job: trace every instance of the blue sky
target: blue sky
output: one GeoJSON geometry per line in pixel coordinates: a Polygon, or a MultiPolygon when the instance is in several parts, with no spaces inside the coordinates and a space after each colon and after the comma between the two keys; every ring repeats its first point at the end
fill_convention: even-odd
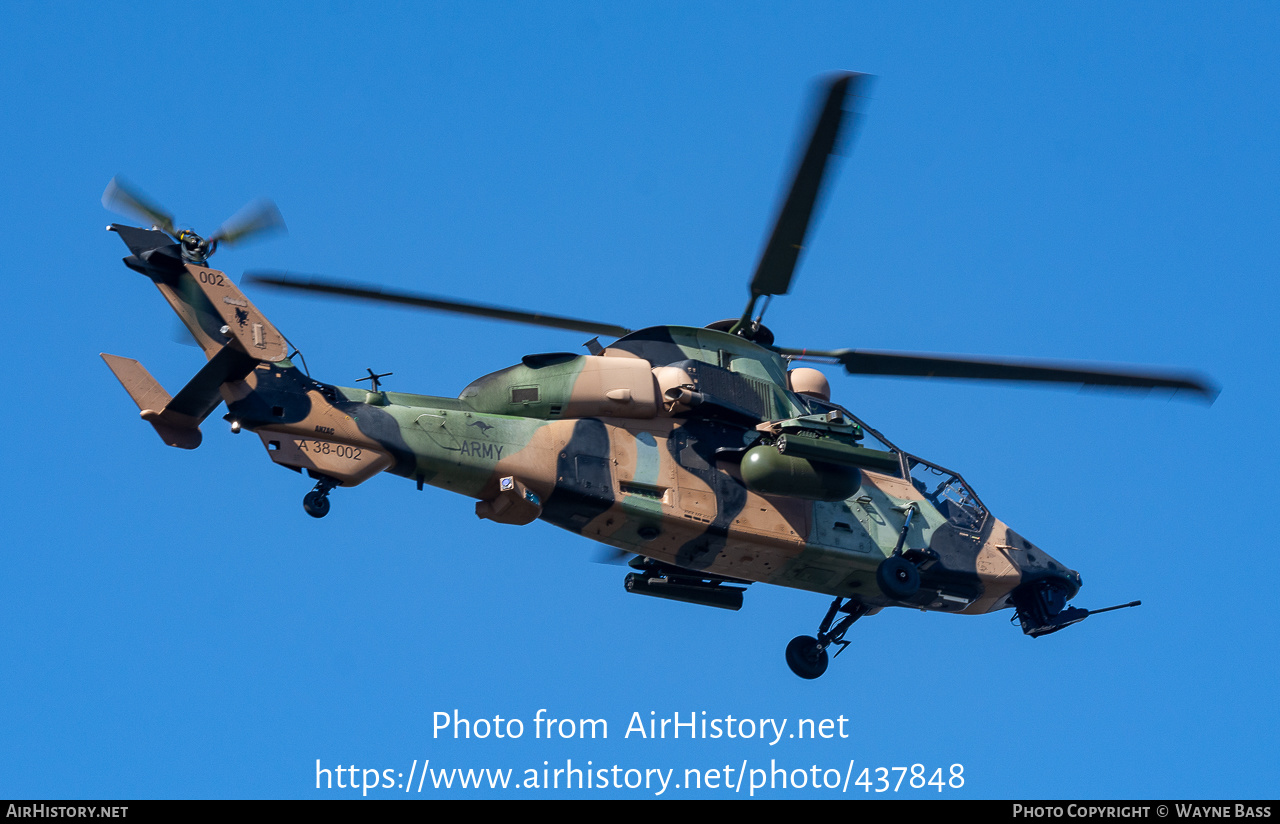
{"type": "MultiPolygon", "coordinates": [[[[11,411],[0,602],[0,797],[353,797],[360,790],[315,790],[315,768],[452,769],[610,768],[685,769],[849,769],[963,765],[964,785],[943,797],[1275,797],[1276,628],[1270,554],[1276,516],[1275,345],[1280,12],[1269,4],[423,4],[195,6],[6,6],[0,10],[1,259],[12,301],[0,337],[9,356],[11,411]],[[97,356],[103,351],[140,359],[172,392],[200,367],[199,351],[172,343],[172,316],[152,286],[126,268],[99,196],[112,175],[123,175],[206,232],[257,195],[278,202],[291,234],[217,255],[226,272],[278,267],[622,323],[699,325],[740,312],[817,76],[837,68],[877,75],[858,135],[837,173],[791,295],[774,301],[767,317],[780,343],[1124,362],[1203,370],[1224,388],[1216,405],[1138,396],[832,376],[837,398],[904,448],[963,473],[995,513],[1084,576],[1078,604],[1095,608],[1140,598],[1144,605],[1031,641],[999,615],[959,617],[891,610],[859,623],[824,678],[806,684],[786,670],[784,644],[814,630],[828,602],[816,595],[754,585],[739,614],[627,596],[620,568],[591,563],[592,544],[543,524],[517,528],[476,521],[470,501],[386,476],[335,494],[328,519],[308,519],[299,505],[309,483],[272,465],[252,435],[232,436],[215,416],[195,453],[163,447],[97,356]],[[708,718],[847,719],[847,739],[644,740],[624,735],[630,718],[706,712],[708,718]],[[522,720],[520,739],[434,738],[435,711],[522,720]],[[606,719],[607,740],[534,739],[538,710],[548,717],[606,719]]],[[[582,335],[250,291],[250,296],[303,351],[315,376],[348,386],[368,368],[394,372],[387,388],[446,395],[530,352],[576,349],[582,335]]],[[[370,797],[554,797],[558,790],[434,791],[377,788],[370,797]]],[[[745,797],[742,790],[669,788],[666,796],[745,797]]],[[[647,797],[643,788],[574,790],[570,796],[647,797]]],[[[841,794],[788,787],[756,792],[774,798],[841,794]]],[[[936,797],[907,783],[891,795],[936,797]]]]}

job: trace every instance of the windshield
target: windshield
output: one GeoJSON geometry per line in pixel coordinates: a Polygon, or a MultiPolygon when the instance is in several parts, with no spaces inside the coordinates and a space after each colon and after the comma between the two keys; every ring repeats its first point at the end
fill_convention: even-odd
{"type": "Polygon", "coordinates": [[[880,433],[866,425],[863,421],[843,407],[835,403],[822,401],[809,395],[796,396],[801,398],[808,408],[810,414],[825,414],[836,410],[841,413],[860,428],[862,433],[860,440],[863,447],[888,452],[898,453],[900,450],[887,441],[880,433]]]}
{"type": "Polygon", "coordinates": [[[915,456],[904,453],[885,439],[880,433],[870,427],[843,407],[831,402],[825,402],[811,396],[802,396],[811,413],[816,414],[838,410],[860,426],[864,435],[861,446],[905,455],[913,485],[953,526],[970,531],[978,531],[985,522],[988,512],[971,488],[959,475],[915,456]]]}
{"type": "Polygon", "coordinates": [[[980,529],[987,516],[987,511],[972,490],[960,476],[909,454],[907,458],[913,485],[927,498],[950,523],[959,528],[972,531],[980,529]]]}

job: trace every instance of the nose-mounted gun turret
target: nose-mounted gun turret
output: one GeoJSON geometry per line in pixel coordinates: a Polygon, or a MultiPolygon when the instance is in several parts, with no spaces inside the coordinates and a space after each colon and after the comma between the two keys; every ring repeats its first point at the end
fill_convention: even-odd
{"type": "Polygon", "coordinates": [[[1119,609],[1140,606],[1141,600],[1096,610],[1088,610],[1077,607],[1067,607],[1066,603],[1074,594],[1065,581],[1055,578],[1042,578],[1024,584],[1015,589],[1011,595],[1016,611],[1016,617],[1026,635],[1034,637],[1052,633],[1079,622],[1092,615],[1119,609]]]}

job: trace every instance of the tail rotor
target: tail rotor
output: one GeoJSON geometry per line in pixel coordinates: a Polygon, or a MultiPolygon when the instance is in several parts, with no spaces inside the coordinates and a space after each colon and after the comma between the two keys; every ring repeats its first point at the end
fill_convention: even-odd
{"type": "Polygon", "coordinates": [[[191,263],[202,264],[216,251],[220,243],[233,246],[251,238],[287,230],[280,212],[273,202],[264,198],[250,203],[225,222],[214,234],[206,239],[191,229],[178,230],[172,215],[119,176],[108,183],[102,199],[104,207],[113,212],[140,217],[179,242],[183,259],[191,263]]]}

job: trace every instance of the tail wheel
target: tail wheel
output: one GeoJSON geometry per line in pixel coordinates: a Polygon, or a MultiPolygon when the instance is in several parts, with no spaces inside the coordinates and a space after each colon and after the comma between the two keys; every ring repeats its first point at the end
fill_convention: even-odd
{"type": "Polygon", "coordinates": [[[323,518],[328,514],[330,507],[330,503],[326,494],[313,490],[304,496],[303,506],[306,513],[315,518],[323,518]]]}

